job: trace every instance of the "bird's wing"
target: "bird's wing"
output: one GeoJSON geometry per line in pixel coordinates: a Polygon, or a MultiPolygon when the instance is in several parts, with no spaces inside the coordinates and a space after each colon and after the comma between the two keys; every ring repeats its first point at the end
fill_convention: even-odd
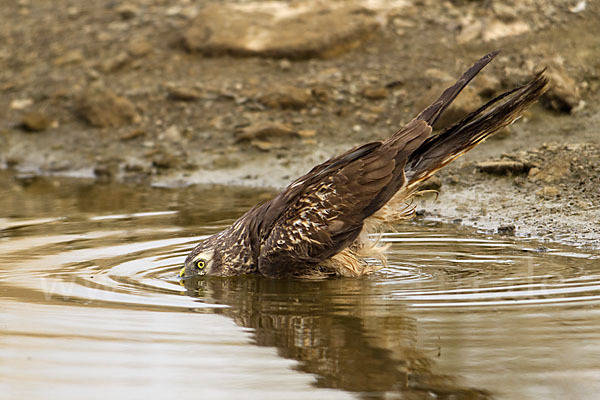
{"type": "Polygon", "coordinates": [[[389,201],[405,183],[404,168],[409,157],[428,137],[436,120],[469,82],[496,56],[497,52],[492,52],[479,60],[462,75],[456,83],[444,91],[439,98],[419,114],[416,118],[385,141],[368,143],[333,158],[315,167],[306,175],[298,179],[262,209],[264,221],[261,225],[261,232],[258,268],[264,276],[284,276],[304,265],[316,264],[331,257],[351,244],[362,230],[363,220],[373,214],[389,201]]]}
{"type": "Polygon", "coordinates": [[[331,257],[351,244],[362,230],[363,220],[379,209],[378,195],[390,185],[392,180],[404,179],[403,175],[398,177],[398,171],[402,171],[408,157],[431,133],[431,128],[425,121],[415,120],[397,133],[404,138],[391,145],[380,142],[373,142],[351,150],[316,167],[307,174],[294,182],[268,204],[265,214],[258,266],[261,273],[268,276],[284,276],[307,265],[314,265],[331,257]]]}

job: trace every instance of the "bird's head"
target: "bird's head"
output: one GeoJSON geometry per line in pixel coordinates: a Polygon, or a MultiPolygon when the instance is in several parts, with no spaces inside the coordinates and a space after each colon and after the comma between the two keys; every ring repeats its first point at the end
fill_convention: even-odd
{"type": "Polygon", "coordinates": [[[210,275],[214,265],[213,261],[214,255],[214,249],[209,241],[205,241],[194,248],[192,252],[187,257],[184,263],[184,267],[180,271],[179,276],[182,278],[189,278],[199,276],[210,275]]]}

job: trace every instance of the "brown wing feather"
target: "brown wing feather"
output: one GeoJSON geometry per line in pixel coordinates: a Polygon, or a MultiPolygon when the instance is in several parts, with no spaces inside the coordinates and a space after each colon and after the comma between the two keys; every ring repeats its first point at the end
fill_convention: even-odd
{"type": "MultiPolygon", "coordinates": [[[[284,276],[292,272],[301,273],[303,267],[312,266],[331,257],[351,244],[362,230],[364,220],[378,209],[372,202],[391,185],[391,180],[395,178],[398,167],[396,159],[406,145],[416,140],[421,144],[431,132],[431,127],[421,121],[407,126],[406,143],[397,142],[394,146],[380,142],[369,147],[369,151],[361,152],[360,157],[354,157],[355,150],[333,161],[326,162],[327,166],[319,166],[310,173],[293,183],[273,201],[272,210],[285,210],[269,228],[262,242],[259,258],[259,270],[262,274],[270,276],[284,276]]],[[[402,156],[402,167],[405,162],[408,153],[402,156]]]]}
{"type": "Polygon", "coordinates": [[[301,272],[304,266],[313,266],[331,257],[351,244],[361,232],[364,220],[385,205],[405,183],[404,169],[409,156],[431,135],[431,126],[468,83],[498,53],[490,53],[481,59],[465,72],[454,85],[444,91],[442,95],[408,124],[384,142],[373,142],[354,148],[315,167],[306,175],[298,179],[262,209],[264,222],[261,228],[258,263],[258,269],[264,275],[277,277],[301,272]]]}
{"type": "Polygon", "coordinates": [[[548,81],[542,72],[525,85],[504,93],[491,100],[456,124],[448,128],[438,135],[429,138],[419,146],[419,148],[410,155],[405,171],[410,187],[416,186],[428,178],[441,168],[462,155],[502,128],[513,122],[547,90],[548,81]]]}

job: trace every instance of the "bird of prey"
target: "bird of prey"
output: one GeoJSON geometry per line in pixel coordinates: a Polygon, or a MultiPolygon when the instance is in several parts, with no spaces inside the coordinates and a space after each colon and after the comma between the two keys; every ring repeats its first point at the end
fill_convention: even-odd
{"type": "Polygon", "coordinates": [[[297,179],[270,201],[255,206],[238,219],[228,228],[206,239],[195,247],[187,257],[180,275],[184,279],[198,275],[225,276],[248,274],[258,274],[275,278],[324,278],[332,276],[357,277],[374,271],[385,265],[385,248],[369,237],[369,233],[387,223],[409,217],[413,208],[406,206],[406,201],[417,192],[420,185],[442,167],[459,157],[497,131],[515,121],[525,109],[537,100],[546,90],[548,82],[541,72],[525,85],[503,93],[437,135],[432,135],[432,126],[461,91],[499,52],[492,52],[479,60],[463,74],[455,84],[445,90],[439,98],[393,135],[385,140],[371,142],[351,149],[316,166],[305,175],[297,179]],[[372,262],[376,257],[383,262],[372,262]]]}

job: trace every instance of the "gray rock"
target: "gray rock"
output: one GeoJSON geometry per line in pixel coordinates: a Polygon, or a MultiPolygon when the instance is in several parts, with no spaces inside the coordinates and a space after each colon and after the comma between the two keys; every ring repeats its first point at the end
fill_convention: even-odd
{"type": "Polygon", "coordinates": [[[376,16],[371,13],[360,12],[362,8],[349,4],[342,7],[329,8],[324,5],[316,5],[312,3],[288,4],[281,2],[248,5],[224,4],[213,4],[203,8],[183,35],[184,46],[191,51],[197,51],[210,55],[229,54],[296,59],[327,56],[339,54],[358,45],[372,34],[379,26],[376,16]]]}

